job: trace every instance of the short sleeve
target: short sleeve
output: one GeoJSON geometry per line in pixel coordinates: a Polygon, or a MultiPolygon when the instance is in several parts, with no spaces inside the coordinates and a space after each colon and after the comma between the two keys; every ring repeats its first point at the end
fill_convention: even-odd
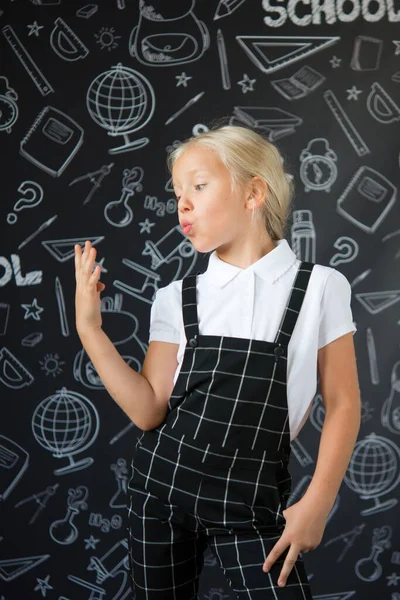
{"type": "Polygon", "coordinates": [[[320,317],[318,347],[321,348],[344,334],[351,332],[355,333],[357,329],[353,321],[351,306],[351,287],[349,282],[343,274],[334,268],[327,279],[323,294],[320,317]]]}
{"type": "Polygon", "coordinates": [[[155,298],[151,307],[150,320],[149,343],[152,341],[162,341],[176,343],[180,344],[180,334],[177,308],[172,301],[171,294],[171,290],[167,287],[158,289],[155,298]]]}

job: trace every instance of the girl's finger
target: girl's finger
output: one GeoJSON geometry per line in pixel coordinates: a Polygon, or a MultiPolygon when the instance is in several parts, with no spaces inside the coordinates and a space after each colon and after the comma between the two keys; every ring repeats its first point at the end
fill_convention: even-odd
{"type": "Polygon", "coordinates": [[[101,272],[101,266],[97,264],[90,276],[88,282],[92,285],[96,285],[98,279],[99,279],[101,272]]]}
{"type": "Polygon", "coordinates": [[[85,263],[84,268],[85,273],[89,276],[93,270],[93,266],[95,261],[96,253],[96,249],[92,248],[91,248],[89,252],[85,263]]]}
{"type": "Polygon", "coordinates": [[[286,583],[288,577],[293,568],[293,567],[297,560],[299,552],[292,544],[286,557],[278,579],[278,585],[283,587],[286,583]]]}

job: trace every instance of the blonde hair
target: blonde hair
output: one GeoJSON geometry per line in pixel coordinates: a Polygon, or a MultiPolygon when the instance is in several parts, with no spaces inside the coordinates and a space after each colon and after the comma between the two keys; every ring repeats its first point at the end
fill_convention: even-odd
{"type": "Polygon", "coordinates": [[[266,181],[268,189],[263,205],[252,212],[252,224],[255,218],[263,221],[268,234],[274,242],[285,237],[288,219],[294,190],[291,177],[285,172],[282,155],[276,146],[265,139],[258,133],[249,128],[235,125],[222,125],[191,137],[179,143],[174,144],[167,157],[167,164],[171,174],[173,164],[188,147],[197,144],[217,152],[221,160],[231,175],[232,189],[247,182],[257,175],[266,181]]]}

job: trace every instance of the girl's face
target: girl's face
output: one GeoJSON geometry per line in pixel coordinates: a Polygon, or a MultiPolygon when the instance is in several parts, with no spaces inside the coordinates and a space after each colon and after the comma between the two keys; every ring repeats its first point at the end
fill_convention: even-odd
{"type": "Polygon", "coordinates": [[[232,241],[248,230],[247,220],[251,218],[251,210],[245,210],[246,196],[239,186],[232,193],[229,173],[216,152],[198,145],[194,145],[183,152],[181,156],[176,160],[172,169],[172,180],[174,189],[178,202],[178,215],[181,226],[186,222],[192,224],[192,228],[185,233],[198,251],[205,253],[221,247],[228,249],[232,241]]]}

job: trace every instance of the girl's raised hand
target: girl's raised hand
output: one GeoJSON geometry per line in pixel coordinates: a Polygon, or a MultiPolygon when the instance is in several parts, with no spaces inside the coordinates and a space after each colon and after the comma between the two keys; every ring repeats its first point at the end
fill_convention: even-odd
{"type": "Polygon", "coordinates": [[[79,332],[100,328],[102,324],[100,292],[105,289],[105,284],[99,281],[102,266],[98,265],[93,269],[97,250],[93,248],[90,241],[86,241],[83,253],[79,244],[74,245],[75,253],[75,270],[76,284],[75,305],[76,315],[75,313],[76,327],[79,332]]]}

